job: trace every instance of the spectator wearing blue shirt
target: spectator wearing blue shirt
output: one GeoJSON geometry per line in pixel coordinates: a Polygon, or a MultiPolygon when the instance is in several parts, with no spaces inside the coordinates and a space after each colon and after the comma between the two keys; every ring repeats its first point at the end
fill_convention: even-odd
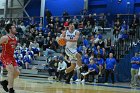
{"type": "Polygon", "coordinates": [[[103,55],[103,50],[99,47],[101,46],[97,46],[97,48],[94,52],[95,55],[97,56],[99,53],[102,57],[103,55]]]}
{"type": "Polygon", "coordinates": [[[32,59],[31,58],[31,57],[27,51],[26,54],[23,58],[23,62],[25,63],[25,68],[28,69],[28,65],[30,64],[32,59]]]}
{"type": "Polygon", "coordinates": [[[86,72],[88,69],[88,64],[90,63],[88,54],[87,53],[83,56],[82,57],[82,62],[83,68],[82,72],[86,72]]]}
{"type": "Polygon", "coordinates": [[[113,53],[110,53],[109,56],[110,57],[106,59],[105,66],[105,71],[106,75],[105,79],[105,83],[109,82],[108,81],[109,74],[111,74],[112,84],[114,84],[114,72],[116,65],[116,60],[117,59],[113,58],[113,53]]]}
{"type": "Polygon", "coordinates": [[[131,65],[132,63],[131,70],[131,83],[133,86],[134,82],[134,77],[138,72],[140,65],[140,59],[138,53],[135,53],[135,56],[131,58],[131,65]]]}
{"type": "Polygon", "coordinates": [[[89,43],[88,39],[84,37],[83,43],[84,47],[85,45],[87,49],[89,47],[89,43]]]}
{"type": "Polygon", "coordinates": [[[89,65],[89,57],[87,53],[83,56],[82,57],[82,63],[87,65],[88,63],[89,65]]]}
{"type": "Polygon", "coordinates": [[[89,79],[89,75],[91,75],[93,78],[92,82],[94,80],[94,76],[97,75],[98,75],[99,72],[98,67],[96,64],[96,62],[92,59],[91,61],[90,59],[90,64],[88,64],[88,72],[84,73],[80,73],[84,76],[84,80],[83,78],[82,82],[85,82],[86,75],[89,79]]]}
{"type": "Polygon", "coordinates": [[[22,58],[20,56],[16,61],[18,65],[18,66],[23,67],[23,63],[24,65],[22,58]]]}
{"type": "Polygon", "coordinates": [[[99,75],[101,75],[103,70],[104,64],[104,62],[103,57],[102,59],[100,55],[97,55],[96,62],[96,63],[99,67],[99,75]]]}

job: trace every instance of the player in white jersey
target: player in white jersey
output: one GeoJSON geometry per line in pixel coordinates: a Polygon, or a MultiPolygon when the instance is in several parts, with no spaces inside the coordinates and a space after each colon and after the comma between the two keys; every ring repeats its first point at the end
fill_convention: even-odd
{"type": "Polygon", "coordinates": [[[77,30],[75,30],[73,23],[69,23],[69,29],[63,32],[62,33],[60,37],[63,38],[67,39],[66,40],[65,52],[69,57],[71,62],[71,66],[66,69],[65,72],[68,73],[69,73],[75,69],[76,65],[77,62],[77,65],[80,67],[78,68],[82,67],[81,56],[77,51],[77,42],[79,38],[80,32],[77,30]]]}

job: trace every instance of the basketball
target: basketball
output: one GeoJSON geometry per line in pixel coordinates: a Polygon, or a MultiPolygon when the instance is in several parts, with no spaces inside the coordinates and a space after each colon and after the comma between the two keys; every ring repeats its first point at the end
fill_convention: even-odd
{"type": "Polygon", "coordinates": [[[64,38],[60,38],[58,41],[58,44],[61,46],[65,46],[66,44],[66,40],[64,38]]]}

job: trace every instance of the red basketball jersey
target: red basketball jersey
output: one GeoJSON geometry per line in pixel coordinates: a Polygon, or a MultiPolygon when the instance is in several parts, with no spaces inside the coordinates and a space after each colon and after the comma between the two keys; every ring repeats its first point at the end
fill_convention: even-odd
{"type": "Polygon", "coordinates": [[[16,37],[14,37],[14,38],[9,36],[10,35],[7,35],[8,37],[8,41],[2,44],[2,54],[0,55],[4,56],[13,57],[14,55],[14,51],[16,47],[17,43],[16,37]]]}

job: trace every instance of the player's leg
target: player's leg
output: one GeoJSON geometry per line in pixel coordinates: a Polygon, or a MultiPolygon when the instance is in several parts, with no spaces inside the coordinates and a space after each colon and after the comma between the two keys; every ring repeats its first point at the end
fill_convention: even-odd
{"type": "Polygon", "coordinates": [[[14,93],[13,87],[14,83],[14,66],[11,64],[7,65],[6,64],[6,69],[8,72],[8,83],[9,93],[14,93]]]}
{"type": "Polygon", "coordinates": [[[18,77],[20,73],[20,72],[17,66],[15,66],[14,69],[14,79],[18,77]]]}
{"type": "Polygon", "coordinates": [[[81,56],[79,53],[76,53],[77,63],[78,66],[81,67],[82,67],[81,56]]]}
{"type": "Polygon", "coordinates": [[[66,69],[65,72],[65,73],[69,73],[75,69],[76,65],[75,61],[76,63],[76,61],[73,60],[75,59],[71,60],[71,66],[66,69]]]}
{"type": "Polygon", "coordinates": [[[69,73],[75,69],[76,65],[76,61],[77,61],[76,57],[74,57],[76,54],[75,55],[76,51],[77,50],[73,49],[66,48],[65,51],[67,55],[68,55],[71,62],[71,66],[66,69],[65,72],[65,73],[69,73]]]}
{"type": "Polygon", "coordinates": [[[74,73],[74,70],[71,71],[71,72],[67,74],[65,83],[68,84],[70,84],[70,80],[72,77],[74,73]]]}

